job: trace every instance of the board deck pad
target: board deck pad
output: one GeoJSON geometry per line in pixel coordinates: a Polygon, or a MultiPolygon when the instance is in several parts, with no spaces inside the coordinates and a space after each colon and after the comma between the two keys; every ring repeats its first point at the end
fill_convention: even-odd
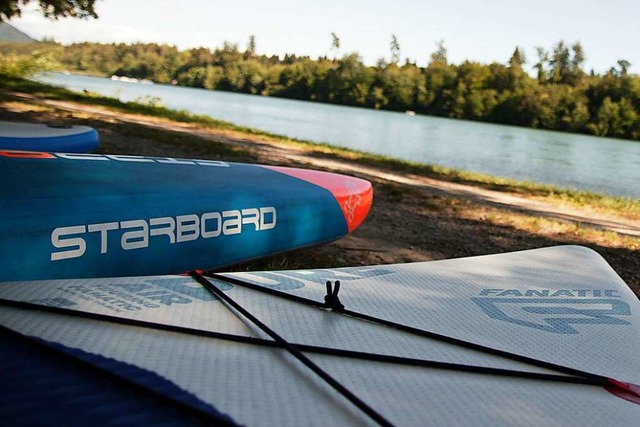
{"type": "MultiPolygon", "coordinates": [[[[321,302],[326,294],[325,281],[341,280],[340,300],[350,310],[479,344],[635,384],[640,384],[640,302],[627,286],[598,254],[583,247],[567,246],[496,255],[421,263],[316,270],[234,273],[227,276],[321,302]]],[[[283,350],[224,340],[0,306],[0,324],[17,332],[126,363],[161,376],[242,425],[372,425],[372,421],[283,350]]],[[[395,425],[633,425],[640,416],[640,405],[624,400],[600,387],[466,373],[312,354],[308,356],[395,425]]],[[[238,316],[189,276],[142,277],[0,283],[0,298],[249,337],[268,338],[262,331],[238,316]]],[[[213,279],[223,291],[290,342],[375,353],[543,373],[549,370],[429,339],[213,279]]]]}
{"type": "Polygon", "coordinates": [[[175,274],[195,269],[218,268],[255,258],[303,247],[325,243],[342,237],[360,225],[371,208],[373,194],[370,182],[358,178],[325,172],[215,161],[118,155],[39,153],[0,151],[0,180],[20,184],[0,186],[0,200],[4,204],[0,214],[0,281],[165,274],[175,274]]]}
{"type": "Polygon", "coordinates": [[[95,150],[99,144],[98,132],[93,128],[86,126],[72,126],[52,124],[43,124],[0,121],[0,149],[9,150],[38,151],[74,153],[87,153],[95,150]]]}

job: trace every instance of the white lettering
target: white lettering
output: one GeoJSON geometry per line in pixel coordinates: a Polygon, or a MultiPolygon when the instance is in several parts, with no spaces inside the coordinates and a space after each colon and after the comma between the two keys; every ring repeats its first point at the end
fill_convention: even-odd
{"type": "Polygon", "coordinates": [[[138,156],[126,155],[106,155],[109,159],[126,162],[153,162],[153,160],[151,159],[146,158],[138,156]]]}
{"type": "Polygon", "coordinates": [[[198,163],[196,164],[203,166],[226,167],[231,167],[228,163],[220,161],[206,160],[199,160],[195,162],[198,163]]]}
{"type": "Polygon", "coordinates": [[[139,228],[138,230],[130,231],[123,233],[121,240],[121,245],[122,249],[127,250],[143,248],[148,247],[149,243],[149,228],[147,222],[144,220],[134,220],[130,221],[124,221],[120,222],[120,227],[124,229],[127,228],[139,228]]]}
{"type": "Polygon", "coordinates": [[[150,236],[155,237],[153,236],[167,235],[171,244],[175,243],[175,220],[170,217],[162,217],[160,218],[152,218],[149,222],[150,226],[160,226],[165,225],[165,227],[151,228],[150,231],[150,236]]]}
{"type": "Polygon", "coordinates": [[[88,225],[88,232],[94,232],[98,231],[101,235],[100,239],[101,241],[101,253],[107,253],[108,244],[107,239],[107,235],[108,231],[112,230],[116,230],[119,228],[117,222],[111,222],[109,223],[92,224],[88,225]]]}
{"type": "Polygon", "coordinates": [[[176,217],[177,223],[177,229],[176,242],[183,242],[195,240],[199,237],[200,231],[199,227],[200,223],[200,218],[196,215],[185,215],[176,217]]]}
{"type": "Polygon", "coordinates": [[[242,224],[244,225],[253,224],[255,230],[260,232],[260,225],[259,210],[254,208],[250,209],[244,209],[240,212],[242,212],[242,224]]]}
{"type": "Polygon", "coordinates": [[[72,160],[87,160],[108,161],[109,159],[102,155],[98,155],[82,153],[55,153],[56,157],[72,160]]]}
{"type": "MultiPolygon", "coordinates": [[[[213,238],[223,235],[237,235],[243,232],[243,225],[253,227],[244,227],[245,232],[258,232],[272,229],[276,227],[276,209],[272,207],[263,207],[219,212],[206,212],[201,215],[196,214],[182,215],[175,217],[158,217],[147,220],[141,219],[116,222],[108,222],[57,228],[52,231],[51,242],[55,248],[65,250],[51,253],[51,260],[55,261],[80,257],[84,255],[87,249],[87,240],[80,236],[70,236],[88,233],[100,233],[100,253],[105,254],[109,252],[109,233],[121,229],[120,246],[122,250],[129,250],[150,247],[150,237],[167,236],[169,244],[181,243],[196,240],[201,237],[205,239],[213,238]]],[[[94,242],[91,238],[88,242],[94,242]]]]}
{"type": "Polygon", "coordinates": [[[211,238],[216,237],[220,235],[222,230],[222,218],[220,212],[209,212],[202,215],[200,228],[201,230],[201,236],[204,238],[211,238]],[[216,224],[215,228],[208,230],[207,227],[207,221],[212,221],[210,220],[215,220],[216,224]]]}
{"type": "Polygon", "coordinates": [[[242,231],[242,227],[241,214],[239,210],[231,210],[229,211],[223,211],[222,215],[225,220],[223,223],[223,234],[228,235],[240,234],[242,231]]]}
{"type": "Polygon", "coordinates": [[[81,153],[51,153],[51,155],[60,158],[71,160],[88,160],[107,161],[111,160],[125,162],[152,162],[164,164],[185,165],[194,165],[220,167],[231,167],[228,163],[222,161],[208,160],[199,160],[177,159],[169,157],[161,158],[127,155],[105,155],[81,153]]]}
{"type": "Polygon", "coordinates": [[[275,228],[276,224],[276,209],[273,207],[264,207],[260,209],[260,225],[261,223],[260,231],[269,230],[275,228]]]}
{"type": "Polygon", "coordinates": [[[196,164],[192,161],[186,160],[180,160],[173,158],[168,157],[166,158],[160,159],[156,159],[157,163],[175,164],[193,165],[196,164]]]}
{"type": "Polygon", "coordinates": [[[86,247],[86,243],[84,239],[80,237],[62,239],[60,238],[66,235],[86,233],[86,228],[83,224],[82,226],[58,227],[52,232],[51,241],[54,247],[59,248],[75,248],[61,252],[56,252],[51,254],[51,261],[55,261],[60,260],[80,257],[85,253],[86,247]]]}

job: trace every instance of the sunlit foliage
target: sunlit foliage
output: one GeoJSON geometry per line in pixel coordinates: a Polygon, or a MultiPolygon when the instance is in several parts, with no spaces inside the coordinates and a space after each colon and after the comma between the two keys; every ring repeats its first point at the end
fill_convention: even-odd
{"type": "MultiPolygon", "coordinates": [[[[541,47],[536,48],[537,57],[528,65],[522,49],[518,47],[504,63],[483,64],[471,61],[455,64],[449,62],[444,42],[438,42],[432,54],[424,53],[429,62],[423,67],[408,59],[401,61],[398,41],[392,36],[390,61],[381,58],[375,66],[366,66],[357,53],[347,53],[338,58],[339,38],[332,32],[331,57],[314,58],[286,54],[284,58],[256,54],[256,37],[250,37],[247,50],[241,51],[236,44],[227,42],[217,49],[198,48],[181,51],[172,46],[153,44],[105,44],[83,43],[64,46],[54,43],[43,43],[36,48],[54,56],[65,69],[108,76],[115,75],[202,88],[400,111],[410,110],[423,114],[632,139],[640,139],[640,77],[629,72],[631,64],[623,59],[603,75],[583,71],[585,53],[579,43],[570,44],[560,41],[549,50],[541,47]]],[[[0,45],[0,54],[27,54],[26,47],[0,45]]]]}

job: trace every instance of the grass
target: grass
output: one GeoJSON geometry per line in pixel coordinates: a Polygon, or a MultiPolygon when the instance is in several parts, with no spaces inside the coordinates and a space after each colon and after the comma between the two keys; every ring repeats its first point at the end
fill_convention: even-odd
{"type": "Polygon", "coordinates": [[[545,218],[513,213],[506,214],[497,210],[490,210],[483,217],[484,221],[497,225],[507,226],[533,234],[553,237],[555,236],[575,239],[579,241],[587,241],[593,244],[603,244],[609,247],[622,248],[635,251],[640,250],[640,238],[591,227],[586,227],[579,223],[563,222],[545,218]]]}
{"type": "MultiPolygon", "coordinates": [[[[336,157],[360,164],[402,173],[422,176],[464,184],[476,185],[488,189],[525,195],[545,200],[614,214],[632,219],[640,219],[640,200],[607,195],[585,191],[565,189],[553,186],[498,177],[434,165],[427,165],[416,162],[399,160],[390,157],[337,147],[324,143],[316,143],[283,136],[218,120],[206,115],[193,114],[183,110],[174,110],[155,103],[124,102],[117,99],[88,92],[81,93],[29,80],[0,76],[1,84],[4,91],[24,92],[47,99],[73,101],[96,106],[100,106],[127,113],[164,118],[175,121],[196,124],[207,128],[232,132],[244,137],[249,137],[302,147],[318,155],[336,157]]],[[[183,143],[178,137],[175,144],[183,143]]],[[[2,99],[8,95],[0,93],[2,99]]]]}

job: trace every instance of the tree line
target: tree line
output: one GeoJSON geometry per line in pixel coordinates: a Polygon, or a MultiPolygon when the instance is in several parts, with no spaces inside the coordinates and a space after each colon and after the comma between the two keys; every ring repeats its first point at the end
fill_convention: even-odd
{"type": "MultiPolygon", "coordinates": [[[[630,62],[622,60],[604,74],[587,73],[583,68],[585,54],[580,43],[568,45],[561,41],[548,50],[536,47],[537,58],[531,65],[534,76],[525,71],[526,58],[518,46],[506,63],[483,64],[471,61],[453,64],[448,61],[446,47],[440,42],[424,68],[409,60],[400,61],[400,44],[394,35],[390,41],[390,60],[381,59],[373,66],[366,66],[357,52],[339,56],[340,39],[332,32],[331,55],[315,59],[305,56],[287,55],[283,58],[256,54],[256,39],[252,35],[245,49],[240,49],[237,44],[226,42],[217,49],[197,48],[182,51],[172,46],[151,43],[123,44],[82,43],[65,46],[50,42],[39,45],[40,52],[51,54],[65,69],[109,76],[114,75],[201,88],[398,111],[410,110],[422,114],[614,137],[640,140],[640,77],[629,73],[630,62]]],[[[2,46],[1,53],[21,48],[2,46]]]]}

